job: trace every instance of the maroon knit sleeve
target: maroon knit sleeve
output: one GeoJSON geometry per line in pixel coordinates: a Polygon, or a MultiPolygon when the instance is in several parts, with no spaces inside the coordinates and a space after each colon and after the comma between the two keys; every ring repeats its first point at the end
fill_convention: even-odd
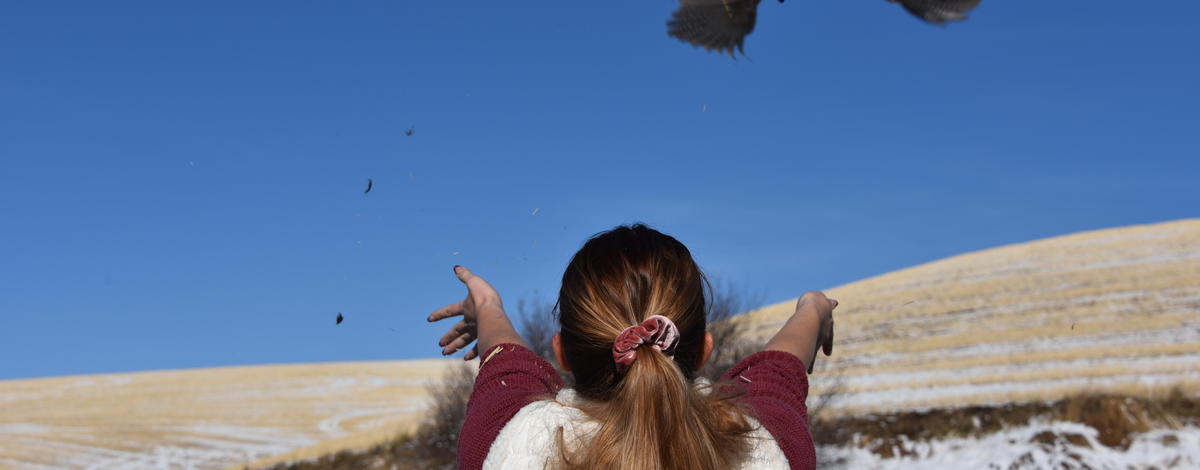
{"type": "Polygon", "coordinates": [[[814,469],[816,465],[815,449],[807,419],[806,399],[808,394],[808,384],[805,365],[796,355],[782,351],[769,350],[756,353],[744,359],[728,371],[722,378],[742,385],[746,392],[738,401],[750,408],[754,416],[772,435],[787,459],[791,469],[814,469]]]}
{"type": "Polygon", "coordinates": [[[473,391],[468,403],[466,418],[458,438],[458,468],[462,470],[481,469],[489,449],[501,430],[520,409],[541,396],[555,393],[563,387],[562,381],[552,365],[525,347],[515,344],[500,344],[482,355],[480,370],[475,382],[473,391]]]}

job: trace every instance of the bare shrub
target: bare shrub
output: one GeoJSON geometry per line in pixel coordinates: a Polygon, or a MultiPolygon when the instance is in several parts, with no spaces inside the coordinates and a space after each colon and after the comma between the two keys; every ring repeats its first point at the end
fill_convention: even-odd
{"type": "Polygon", "coordinates": [[[542,300],[535,294],[521,298],[517,303],[517,328],[530,350],[551,363],[555,363],[552,342],[553,335],[558,332],[558,325],[553,303],[542,300]]]}
{"type": "Polygon", "coordinates": [[[723,374],[745,357],[758,351],[765,345],[761,342],[744,339],[745,326],[732,320],[734,316],[745,312],[762,304],[761,295],[751,294],[746,290],[728,282],[717,280],[710,284],[709,293],[709,304],[707,313],[708,331],[713,335],[713,351],[705,365],[701,370],[699,376],[714,382],[723,374]]]}
{"type": "MultiPolygon", "coordinates": [[[[427,417],[414,433],[400,438],[394,442],[392,455],[403,457],[404,468],[429,469],[451,469],[455,467],[457,456],[457,439],[466,415],[467,405],[474,386],[476,366],[477,362],[455,365],[440,382],[430,385],[428,390],[433,402],[427,417]]],[[[552,336],[558,329],[553,313],[553,304],[543,301],[533,294],[517,301],[517,316],[519,332],[531,350],[553,363],[552,336]]]]}
{"type": "Polygon", "coordinates": [[[454,468],[457,456],[457,439],[466,415],[467,404],[474,386],[475,374],[474,365],[470,363],[455,364],[445,375],[443,381],[428,386],[428,391],[433,400],[429,413],[414,435],[416,439],[412,444],[412,455],[415,460],[425,465],[419,468],[454,468]]]}
{"type": "MultiPolygon", "coordinates": [[[[455,365],[440,382],[430,385],[428,390],[433,402],[426,419],[413,434],[406,439],[404,445],[409,449],[406,453],[411,459],[408,463],[413,468],[427,468],[431,469],[454,468],[457,456],[457,441],[459,432],[466,417],[467,406],[475,381],[476,362],[455,365]]],[[[535,294],[520,299],[517,303],[518,330],[530,349],[553,363],[552,338],[557,329],[552,311],[554,306],[538,298],[535,294]]]]}

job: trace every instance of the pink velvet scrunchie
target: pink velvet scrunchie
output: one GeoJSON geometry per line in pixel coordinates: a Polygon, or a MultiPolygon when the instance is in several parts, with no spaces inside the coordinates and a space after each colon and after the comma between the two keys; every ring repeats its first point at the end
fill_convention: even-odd
{"type": "Polygon", "coordinates": [[[679,331],[673,321],[664,316],[654,315],[649,317],[640,324],[627,327],[616,339],[613,346],[613,356],[618,372],[624,373],[637,357],[637,348],[643,344],[650,344],[668,356],[673,357],[674,351],[679,341],[679,331]]]}

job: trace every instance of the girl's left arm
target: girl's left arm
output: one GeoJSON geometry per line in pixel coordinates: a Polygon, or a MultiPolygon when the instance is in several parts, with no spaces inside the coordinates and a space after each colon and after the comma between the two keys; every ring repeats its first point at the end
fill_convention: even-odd
{"type": "MultiPolygon", "coordinates": [[[[503,429],[523,407],[542,398],[550,398],[564,386],[558,374],[552,365],[525,347],[514,344],[501,344],[493,348],[483,349],[479,373],[468,403],[465,420],[458,436],[458,469],[463,470],[480,470],[487,460],[493,445],[503,429]]],[[[500,450],[500,456],[507,455],[516,449],[500,450]]]]}
{"type": "Polygon", "coordinates": [[[456,277],[467,287],[468,293],[465,299],[437,310],[427,318],[431,322],[457,316],[463,317],[439,341],[443,355],[449,355],[476,343],[464,356],[464,360],[470,360],[484,353],[467,408],[465,421],[458,437],[458,468],[465,470],[480,470],[488,456],[490,448],[502,429],[521,408],[540,397],[551,396],[563,386],[554,367],[528,349],[505,313],[499,294],[487,281],[461,266],[454,266],[456,277]]]}

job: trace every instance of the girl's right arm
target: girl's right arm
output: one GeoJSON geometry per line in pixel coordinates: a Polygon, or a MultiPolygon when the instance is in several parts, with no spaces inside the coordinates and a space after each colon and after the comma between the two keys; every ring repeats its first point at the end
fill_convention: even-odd
{"type": "Polygon", "coordinates": [[[774,350],[788,352],[800,358],[807,367],[808,373],[812,372],[817,350],[822,349],[827,356],[832,353],[834,333],[832,311],[838,305],[837,301],[826,297],[822,292],[813,291],[803,294],[798,300],[795,312],[776,335],[768,342],[764,350],[774,350]]]}

